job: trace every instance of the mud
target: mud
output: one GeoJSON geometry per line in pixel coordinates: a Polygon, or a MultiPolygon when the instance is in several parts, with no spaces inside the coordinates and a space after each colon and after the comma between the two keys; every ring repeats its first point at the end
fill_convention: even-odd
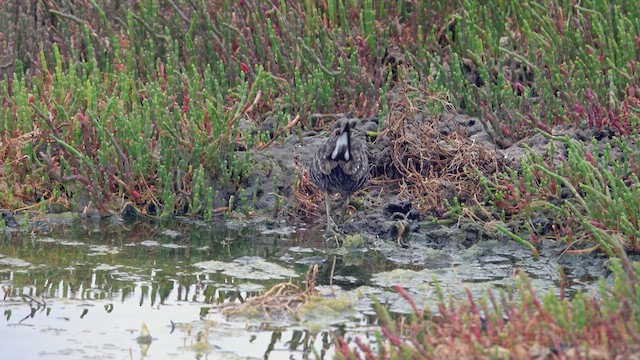
{"type": "MultiPolygon", "coordinates": [[[[318,189],[307,181],[306,168],[316,150],[328,135],[328,131],[306,131],[299,136],[291,135],[284,142],[276,143],[265,149],[252,152],[253,172],[247,180],[247,189],[256,189],[252,192],[256,196],[250,200],[254,209],[267,218],[286,219],[291,222],[320,223],[325,222],[324,207],[324,199],[318,189]],[[307,191],[310,198],[316,201],[311,209],[304,209],[295,193],[303,182],[312,189],[307,191]]],[[[378,118],[361,119],[355,135],[364,137],[366,133],[376,133],[378,137],[370,136],[368,142],[371,167],[371,180],[363,190],[355,194],[352,204],[355,208],[350,213],[347,220],[341,223],[341,229],[346,233],[363,233],[371,236],[391,239],[398,236],[399,222],[405,226],[400,237],[406,237],[411,233],[424,234],[419,225],[427,216],[437,215],[437,210],[434,206],[430,208],[407,199],[401,193],[402,182],[396,181],[392,185],[379,184],[380,177],[397,181],[401,175],[394,164],[389,151],[389,140],[378,132],[378,118]]],[[[437,124],[438,130],[443,138],[456,132],[456,136],[464,136],[475,146],[489,151],[491,156],[505,163],[518,164],[521,158],[525,154],[524,150],[497,150],[480,122],[476,119],[461,115],[457,115],[437,124]]],[[[444,182],[438,187],[439,195],[453,202],[453,197],[461,198],[465,195],[455,191],[457,184],[444,182]]],[[[484,234],[483,229],[469,229],[470,234],[468,241],[476,240],[484,234]]],[[[332,201],[332,207],[336,207],[340,202],[339,195],[335,195],[332,201]]],[[[460,148],[460,152],[468,150],[460,148]]],[[[238,191],[236,198],[241,195],[238,191]]]]}
{"type": "MultiPolygon", "coordinates": [[[[609,273],[606,266],[606,257],[598,253],[574,255],[565,254],[567,244],[545,239],[544,232],[551,232],[554,220],[542,212],[530,220],[543,234],[535,245],[541,257],[535,259],[532,252],[491,227],[488,221],[483,223],[462,216],[457,222],[447,224],[437,221],[444,211],[441,204],[427,204],[419,198],[409,199],[402,191],[402,183],[386,185],[376,181],[376,177],[399,178],[389,150],[390,142],[378,133],[378,119],[362,119],[356,134],[364,137],[366,132],[376,133],[378,137],[368,137],[372,179],[364,189],[355,194],[349,215],[339,223],[340,230],[346,234],[359,234],[365,239],[366,247],[379,253],[399,266],[412,265],[432,268],[457,266],[456,264],[477,264],[479,271],[469,272],[468,277],[495,278],[502,262],[526,264],[528,276],[539,276],[559,282],[558,264],[573,278],[590,282],[609,273]]],[[[254,172],[248,182],[249,186],[257,189],[253,204],[259,215],[269,220],[284,219],[295,226],[306,227],[322,232],[324,224],[324,200],[318,189],[305,180],[305,169],[318,146],[327,138],[328,132],[307,131],[298,136],[290,136],[284,142],[276,143],[266,149],[251,154],[255,161],[254,172]],[[308,204],[302,204],[297,193],[303,186],[308,204]]],[[[442,118],[433,125],[441,138],[462,137],[469,146],[458,148],[460,152],[484,149],[483,156],[491,157],[502,166],[517,170],[528,149],[540,154],[547,154],[549,139],[537,134],[503,149],[497,147],[478,119],[461,115],[455,115],[442,118]]],[[[440,181],[435,199],[453,201],[453,196],[465,202],[465,194],[459,193],[460,183],[440,181]]],[[[582,140],[589,138],[594,134],[560,128],[559,133],[582,140]]],[[[557,153],[566,157],[566,150],[562,144],[554,143],[557,153]]],[[[336,194],[332,200],[332,209],[337,209],[342,200],[336,194]]],[[[517,224],[502,224],[515,230],[517,224]]],[[[518,234],[527,240],[531,234],[518,234]]],[[[515,274],[503,274],[506,278],[515,274]]]]}

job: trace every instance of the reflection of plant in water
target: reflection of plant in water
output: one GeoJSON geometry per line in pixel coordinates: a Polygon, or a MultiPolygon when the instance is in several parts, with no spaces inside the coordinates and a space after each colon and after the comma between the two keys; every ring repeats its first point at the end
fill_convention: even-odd
{"type": "Polygon", "coordinates": [[[45,299],[41,297],[34,297],[26,294],[21,296],[22,300],[29,305],[30,309],[30,314],[26,316],[18,322],[21,323],[28,318],[33,318],[38,311],[43,312],[47,307],[45,299]]]}
{"type": "MultiPolygon", "coordinates": [[[[290,351],[299,351],[306,355],[311,351],[315,351],[314,345],[319,335],[308,330],[292,330],[290,340],[286,342],[290,351]]],[[[278,342],[282,340],[283,330],[277,330],[272,332],[271,340],[264,354],[264,358],[267,359],[275,348],[278,342]]],[[[331,333],[326,331],[321,333],[322,347],[320,355],[316,353],[316,358],[324,358],[326,350],[330,348],[332,344],[331,333]]]]}
{"type": "MultiPolygon", "coordinates": [[[[47,316],[51,310],[47,306],[46,300],[42,297],[38,296],[33,296],[26,294],[20,296],[21,300],[29,306],[29,313],[17,323],[21,323],[28,318],[34,318],[37,312],[40,311],[41,313],[47,310],[47,316]]],[[[3,286],[2,288],[4,292],[3,300],[7,300],[11,293],[12,287],[7,287],[3,286]]],[[[6,321],[10,320],[13,314],[13,309],[6,309],[4,313],[6,321]]]]}
{"type": "Polygon", "coordinates": [[[640,348],[637,342],[640,326],[640,299],[637,295],[640,291],[640,263],[631,267],[614,258],[611,263],[614,276],[612,288],[601,279],[599,299],[580,293],[570,300],[565,295],[565,279],[563,278],[559,296],[551,292],[541,297],[535,293],[529,280],[523,275],[518,281],[517,292],[506,291],[497,296],[490,290],[487,297],[477,301],[467,290],[467,300],[461,303],[445,302],[442,291],[438,288],[440,302],[439,316],[418,308],[408,293],[400,286],[395,286],[398,293],[411,305],[413,312],[410,317],[395,321],[385,306],[375,303],[381,329],[376,351],[356,337],[354,350],[343,337],[336,341],[337,359],[406,359],[479,358],[625,358],[639,354],[640,348]]]}
{"type": "Polygon", "coordinates": [[[302,351],[306,353],[317,350],[314,346],[319,333],[322,341],[321,356],[333,345],[332,332],[326,331],[320,331],[324,318],[331,318],[330,323],[339,318],[343,318],[354,309],[350,301],[342,299],[326,298],[319,296],[315,288],[317,280],[318,266],[314,265],[306,273],[304,291],[297,285],[290,282],[278,283],[262,294],[249,297],[245,300],[236,291],[237,301],[222,303],[214,308],[220,311],[229,318],[238,318],[261,321],[258,331],[273,330],[270,342],[264,354],[265,358],[274,350],[278,342],[282,341],[282,336],[288,329],[276,323],[285,318],[305,323],[309,330],[292,330],[291,339],[287,342],[290,351],[302,351]]]}
{"type": "Polygon", "coordinates": [[[173,333],[177,327],[182,331],[183,336],[184,346],[197,353],[205,353],[209,351],[213,348],[209,341],[210,328],[215,327],[217,324],[207,321],[197,323],[177,324],[172,322],[171,333],[173,333]],[[197,327],[194,329],[194,324],[197,327]]]}
{"type": "Polygon", "coordinates": [[[239,298],[240,303],[225,303],[220,305],[223,314],[228,316],[241,315],[247,315],[251,317],[262,316],[267,319],[279,318],[286,315],[297,318],[297,312],[302,306],[310,301],[312,296],[318,294],[315,289],[318,266],[314,265],[307,273],[305,281],[306,286],[304,291],[298,286],[290,282],[282,283],[277,284],[267,291],[264,294],[246,299],[239,298]]]}

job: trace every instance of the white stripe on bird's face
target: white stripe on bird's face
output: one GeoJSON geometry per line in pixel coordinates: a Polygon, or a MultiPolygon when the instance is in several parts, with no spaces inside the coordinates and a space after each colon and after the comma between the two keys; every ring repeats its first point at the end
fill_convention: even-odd
{"type": "Polygon", "coordinates": [[[349,133],[346,131],[340,134],[336,142],[336,145],[331,155],[331,160],[338,160],[340,154],[343,154],[343,159],[348,162],[350,158],[349,147],[349,133]]]}

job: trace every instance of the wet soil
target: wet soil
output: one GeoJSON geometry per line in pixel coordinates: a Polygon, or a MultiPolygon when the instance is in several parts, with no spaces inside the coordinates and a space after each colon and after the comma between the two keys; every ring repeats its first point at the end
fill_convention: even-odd
{"type": "MultiPolygon", "coordinates": [[[[389,149],[399,140],[379,131],[378,119],[360,119],[356,136],[367,137],[372,179],[367,186],[353,196],[351,212],[339,224],[340,230],[347,235],[361,234],[367,248],[374,250],[390,261],[402,266],[449,267],[456,264],[472,264],[468,277],[494,277],[502,262],[526,264],[528,275],[544,277],[559,281],[558,265],[575,278],[590,282],[609,273],[606,267],[606,257],[597,252],[576,255],[565,253],[568,244],[550,239],[554,219],[543,213],[537,214],[530,220],[539,231],[538,240],[534,245],[541,256],[536,259],[531,252],[491,226],[491,220],[480,214],[475,218],[461,216],[456,220],[447,222],[442,220],[444,211],[443,200],[453,204],[454,198],[463,203],[472,198],[472,189],[440,176],[431,199],[420,198],[402,188],[403,182],[385,183],[376,179],[397,179],[402,175],[389,149]]],[[[253,203],[259,217],[272,220],[284,219],[295,226],[314,228],[322,234],[325,218],[323,197],[319,190],[309,182],[305,170],[316,150],[328,138],[328,131],[307,131],[298,136],[290,136],[286,140],[251,154],[255,162],[254,171],[248,181],[249,187],[258,189],[253,203]]],[[[519,170],[521,159],[530,151],[543,155],[547,154],[550,141],[539,133],[505,148],[498,148],[478,119],[462,115],[450,115],[429,123],[432,139],[416,139],[425,142],[438,142],[432,149],[439,152],[450,138],[463,144],[446,153],[452,157],[463,156],[470,160],[476,155],[490,160],[479,167],[495,161],[495,168],[485,167],[489,172],[508,169],[519,170]]],[[[596,134],[574,129],[556,129],[555,133],[567,135],[584,142],[596,134]]],[[[432,173],[437,171],[437,160],[429,154],[420,154],[432,173]]],[[[566,157],[566,150],[562,143],[554,143],[556,154],[566,157]]],[[[337,210],[342,200],[336,194],[332,200],[332,209],[337,210]]],[[[501,225],[516,231],[522,225],[515,222],[501,225]]],[[[470,177],[461,180],[478,184],[478,180],[470,177]]],[[[415,122],[402,126],[412,132],[415,122]]],[[[400,140],[412,145],[412,139],[407,136],[400,140]]],[[[602,147],[607,142],[608,136],[601,136],[602,147]]],[[[520,233],[523,238],[530,239],[530,234],[520,233]]]]}
{"type": "MultiPolygon", "coordinates": [[[[478,213],[475,219],[465,216],[453,219],[444,217],[444,202],[452,203],[454,198],[463,203],[473,198],[478,185],[476,180],[464,173],[456,173],[457,183],[447,178],[447,164],[464,155],[466,160],[480,158],[473,165],[488,173],[510,169],[518,170],[521,160],[530,150],[538,154],[547,154],[549,140],[541,135],[535,135],[502,149],[497,147],[478,119],[462,115],[450,115],[431,122],[418,118],[402,123],[395,137],[387,131],[378,131],[382,127],[377,118],[360,119],[355,135],[367,138],[371,169],[371,179],[366,187],[355,194],[349,214],[338,223],[340,231],[346,236],[357,235],[365,241],[360,246],[373,250],[390,262],[402,266],[413,266],[433,268],[470,265],[469,278],[495,278],[502,262],[525,264],[529,275],[545,277],[558,281],[557,264],[574,278],[589,282],[609,273],[606,267],[606,257],[599,253],[572,255],[565,253],[568,244],[551,240],[544,234],[551,232],[554,220],[542,212],[530,220],[539,231],[539,241],[534,243],[540,255],[537,260],[531,252],[491,226],[491,220],[478,213]],[[418,153],[421,169],[427,167],[426,173],[438,173],[439,177],[429,185],[433,192],[422,197],[406,190],[407,182],[401,181],[404,169],[396,161],[416,162],[415,158],[399,157],[390,150],[399,148],[408,153],[418,143],[433,143],[426,147],[431,153],[418,153]]],[[[250,226],[257,221],[274,224],[284,221],[290,226],[310,229],[312,233],[322,236],[325,222],[323,194],[307,179],[306,168],[316,150],[327,138],[332,121],[327,121],[326,129],[292,135],[261,150],[252,150],[253,171],[246,181],[248,192],[234,194],[237,200],[244,195],[251,206],[251,217],[239,211],[235,217],[240,226],[250,226]]],[[[589,139],[595,134],[559,128],[556,132],[583,141],[589,139]]],[[[21,216],[2,210],[2,218],[9,227],[19,226],[21,216]]],[[[566,158],[566,150],[561,143],[554,143],[556,152],[566,158]]],[[[113,216],[114,221],[137,214],[126,211],[113,216]]],[[[332,199],[332,207],[337,210],[342,200],[336,194],[332,199]]],[[[515,231],[520,223],[502,224],[515,231]]],[[[602,146],[609,140],[606,134],[600,137],[602,146]]],[[[529,239],[531,234],[521,233],[522,238],[529,239]]],[[[96,215],[90,211],[79,216],[96,215]]],[[[48,227],[56,221],[47,220],[48,227]]],[[[424,182],[431,180],[425,175],[424,182]]]]}

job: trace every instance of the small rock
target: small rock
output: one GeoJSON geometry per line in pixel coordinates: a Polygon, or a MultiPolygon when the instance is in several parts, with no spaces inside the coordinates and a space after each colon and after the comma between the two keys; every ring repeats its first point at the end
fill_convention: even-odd
{"type": "Polygon", "coordinates": [[[405,215],[409,213],[411,211],[412,207],[412,206],[411,202],[407,201],[397,201],[393,202],[390,202],[385,205],[384,210],[386,213],[391,214],[400,213],[405,215]]]}
{"type": "Polygon", "coordinates": [[[18,226],[17,222],[16,221],[12,212],[2,209],[0,209],[0,213],[2,214],[2,219],[7,227],[14,228],[18,226]]]}
{"type": "Polygon", "coordinates": [[[140,211],[132,204],[128,203],[124,205],[124,207],[121,212],[121,217],[126,220],[133,220],[138,218],[141,217],[140,211]]]}
{"type": "Polygon", "coordinates": [[[406,218],[409,220],[418,221],[422,220],[421,219],[421,215],[420,212],[416,209],[411,209],[407,214],[406,218]]]}

